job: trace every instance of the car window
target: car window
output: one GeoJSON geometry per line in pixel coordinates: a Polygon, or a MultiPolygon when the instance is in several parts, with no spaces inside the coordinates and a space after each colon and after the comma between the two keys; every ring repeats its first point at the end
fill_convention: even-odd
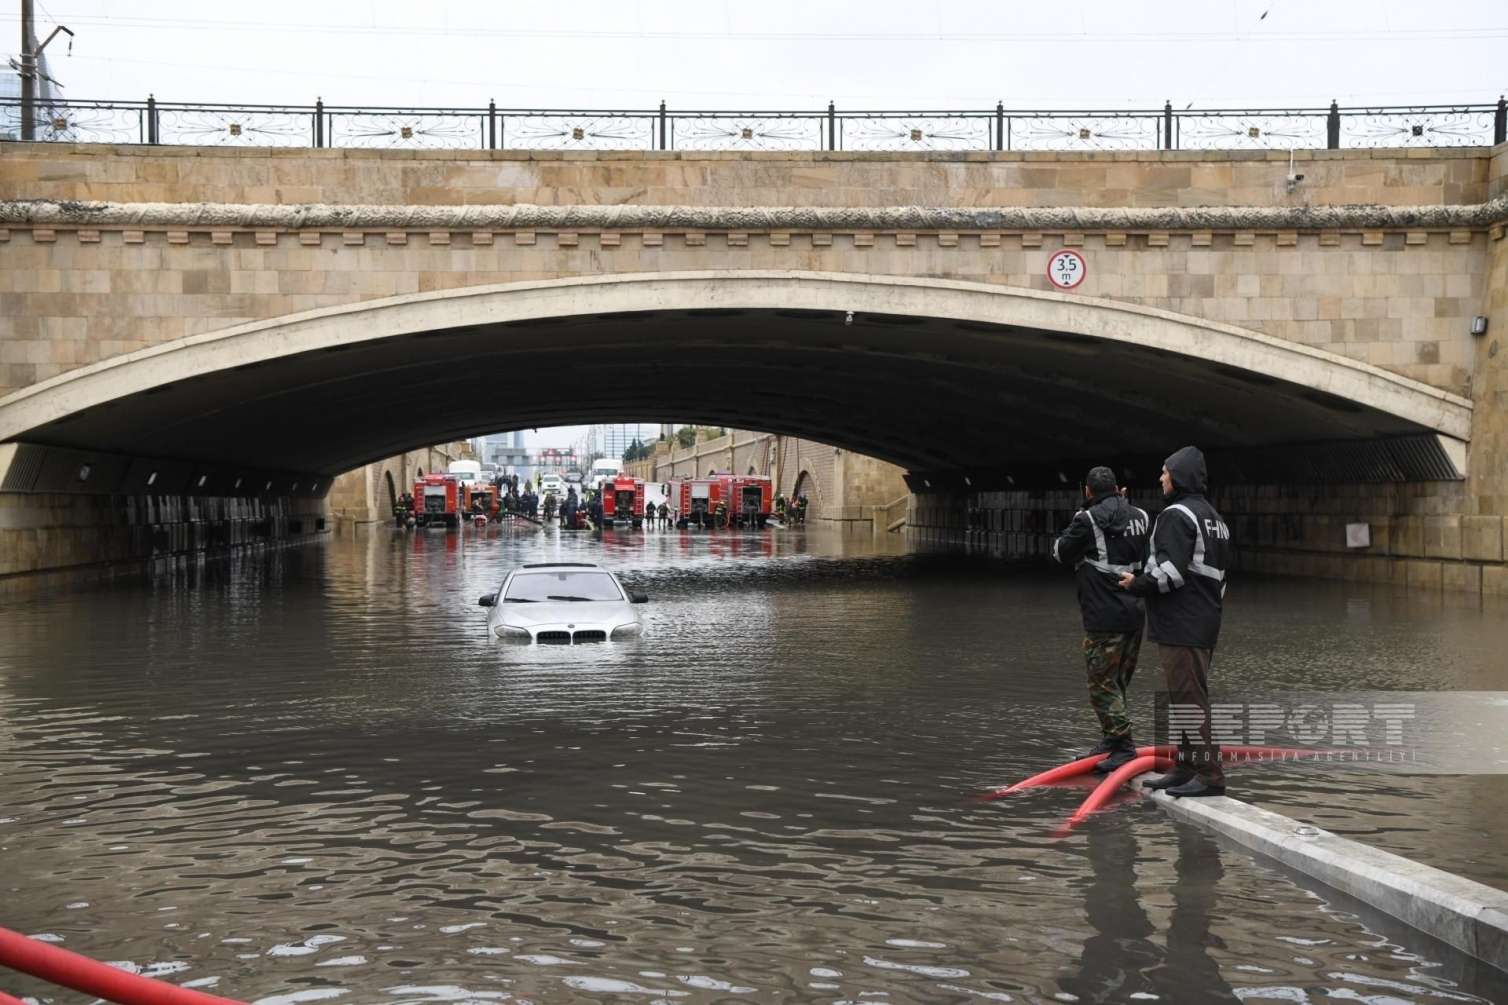
{"type": "Polygon", "coordinates": [[[619,601],[625,598],[610,574],[599,571],[542,571],[516,574],[506,587],[505,601],[547,601],[553,598],[569,598],[593,601],[619,601]]]}

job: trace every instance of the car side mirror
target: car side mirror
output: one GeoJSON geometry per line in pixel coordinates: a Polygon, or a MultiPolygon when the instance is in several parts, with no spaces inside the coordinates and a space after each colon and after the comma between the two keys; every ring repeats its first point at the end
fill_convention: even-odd
{"type": "Polygon", "coordinates": [[[644,604],[649,602],[649,598],[647,594],[640,592],[630,592],[630,601],[634,604],[644,604]]]}
{"type": "Polygon", "coordinates": [[[488,594],[478,598],[477,605],[484,607],[490,607],[495,606],[496,600],[496,596],[493,594],[488,594]]]}

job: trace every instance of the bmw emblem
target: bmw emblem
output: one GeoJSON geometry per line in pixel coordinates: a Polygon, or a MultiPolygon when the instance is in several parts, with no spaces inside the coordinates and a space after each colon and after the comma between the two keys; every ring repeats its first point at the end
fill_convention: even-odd
{"type": "Polygon", "coordinates": [[[572,624],[568,624],[567,627],[569,629],[574,629],[576,625],[572,624]]]}

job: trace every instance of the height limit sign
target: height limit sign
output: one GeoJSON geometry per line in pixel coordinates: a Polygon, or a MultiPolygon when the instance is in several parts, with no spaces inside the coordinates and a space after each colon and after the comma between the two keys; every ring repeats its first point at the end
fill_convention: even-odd
{"type": "Polygon", "coordinates": [[[1082,282],[1086,274],[1086,263],[1084,257],[1077,251],[1066,249],[1057,252],[1048,260],[1047,275],[1052,284],[1059,289],[1067,290],[1074,289],[1082,282]]]}

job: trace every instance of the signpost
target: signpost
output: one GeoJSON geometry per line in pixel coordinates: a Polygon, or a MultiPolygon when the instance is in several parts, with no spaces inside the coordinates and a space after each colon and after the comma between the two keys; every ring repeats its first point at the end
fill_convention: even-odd
{"type": "Polygon", "coordinates": [[[1056,288],[1067,290],[1073,289],[1081,283],[1087,273],[1087,267],[1083,255],[1071,249],[1064,249],[1053,254],[1049,260],[1046,271],[1049,279],[1056,288]]]}

